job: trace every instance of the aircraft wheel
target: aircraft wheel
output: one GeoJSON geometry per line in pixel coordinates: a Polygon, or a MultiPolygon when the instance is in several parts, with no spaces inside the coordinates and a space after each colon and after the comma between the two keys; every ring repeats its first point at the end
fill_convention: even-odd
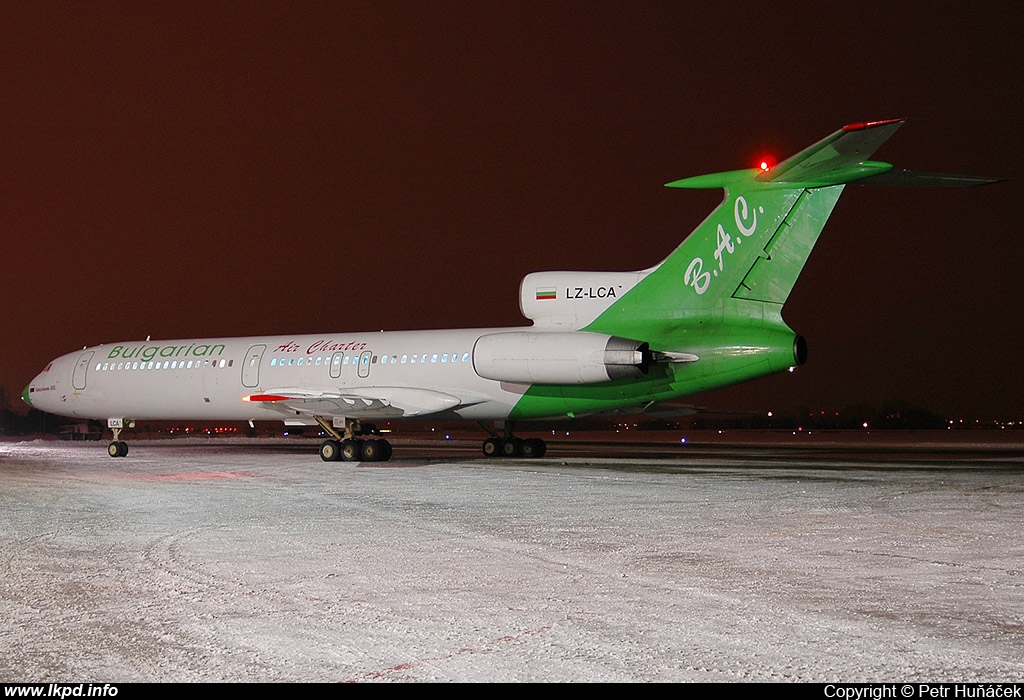
{"type": "Polygon", "coordinates": [[[546,444],[543,440],[535,438],[531,438],[523,441],[521,453],[524,458],[538,458],[543,457],[546,452],[546,444]]]}
{"type": "Polygon", "coordinates": [[[325,440],[320,446],[319,450],[321,459],[326,462],[339,461],[341,458],[341,446],[339,442],[335,440],[325,440]]]}
{"type": "Polygon", "coordinates": [[[501,455],[501,441],[497,438],[487,438],[482,444],[482,448],[483,454],[487,457],[493,457],[501,455]]]}
{"type": "Polygon", "coordinates": [[[108,455],[113,458],[125,457],[128,453],[128,444],[123,441],[112,441],[108,446],[108,455]]]}
{"type": "Polygon", "coordinates": [[[360,461],[361,455],[361,444],[359,440],[349,439],[341,442],[341,457],[342,461],[351,462],[355,462],[360,461]]]}
{"type": "Polygon", "coordinates": [[[519,438],[511,438],[503,441],[501,447],[501,454],[505,457],[518,457],[522,455],[523,440],[519,438]]]}
{"type": "Polygon", "coordinates": [[[383,461],[383,451],[382,440],[371,439],[363,441],[361,448],[361,460],[368,462],[383,461]]]}

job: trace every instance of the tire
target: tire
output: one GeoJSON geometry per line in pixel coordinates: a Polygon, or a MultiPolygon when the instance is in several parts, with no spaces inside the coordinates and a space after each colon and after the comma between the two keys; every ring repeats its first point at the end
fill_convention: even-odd
{"type": "Polygon", "coordinates": [[[531,438],[523,441],[521,455],[525,458],[540,458],[546,453],[546,445],[543,440],[535,438],[531,438]]]}
{"type": "Polygon", "coordinates": [[[361,445],[360,441],[351,439],[341,442],[341,460],[348,462],[358,462],[361,458],[361,445]]]}
{"type": "Polygon", "coordinates": [[[380,440],[372,439],[363,441],[360,452],[362,461],[371,462],[382,461],[383,455],[383,448],[380,440]]]}
{"type": "Polygon", "coordinates": [[[107,450],[109,456],[113,458],[117,458],[121,456],[120,451],[121,453],[120,443],[116,441],[109,443],[107,450]]]}
{"type": "Polygon", "coordinates": [[[325,440],[320,446],[319,450],[321,459],[326,462],[340,461],[341,457],[341,445],[335,440],[325,440]]]}
{"type": "Polygon", "coordinates": [[[523,440],[519,438],[509,438],[511,439],[504,440],[501,445],[501,453],[503,457],[511,458],[522,456],[523,440]]]}
{"type": "Polygon", "coordinates": [[[482,444],[482,452],[487,457],[495,457],[501,455],[501,441],[497,438],[487,438],[482,444]]]}

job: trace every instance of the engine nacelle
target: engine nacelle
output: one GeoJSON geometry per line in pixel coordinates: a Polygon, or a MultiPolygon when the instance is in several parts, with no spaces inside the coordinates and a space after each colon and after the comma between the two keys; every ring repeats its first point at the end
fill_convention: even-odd
{"type": "Polygon", "coordinates": [[[567,330],[583,328],[625,295],[645,276],[647,272],[602,272],[547,271],[528,274],[520,284],[520,305],[523,315],[539,326],[567,330]]]}
{"type": "Polygon", "coordinates": [[[477,340],[473,352],[473,366],[478,375],[484,378],[504,382],[534,384],[594,384],[622,378],[642,376],[646,374],[653,359],[647,343],[602,334],[586,332],[542,332],[514,331],[484,335],[477,340]]]}

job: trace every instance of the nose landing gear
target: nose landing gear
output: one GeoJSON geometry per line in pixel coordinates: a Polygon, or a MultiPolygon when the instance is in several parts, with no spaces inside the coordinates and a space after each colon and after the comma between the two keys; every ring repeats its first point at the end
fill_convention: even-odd
{"type": "Polygon", "coordinates": [[[107,423],[113,434],[113,440],[108,446],[107,451],[109,456],[113,458],[126,457],[129,450],[127,442],[120,440],[120,433],[126,427],[134,427],[134,422],[121,418],[109,418],[107,423]]]}

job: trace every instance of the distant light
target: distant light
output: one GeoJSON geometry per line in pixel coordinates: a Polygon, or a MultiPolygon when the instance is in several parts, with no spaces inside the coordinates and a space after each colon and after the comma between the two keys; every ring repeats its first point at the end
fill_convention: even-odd
{"type": "Polygon", "coordinates": [[[688,438],[684,437],[682,438],[681,439],[681,444],[686,444],[688,438]]]}
{"type": "Polygon", "coordinates": [[[861,424],[863,428],[868,428],[868,422],[865,422],[861,424]]]}
{"type": "Polygon", "coordinates": [[[768,411],[767,414],[768,417],[773,417],[773,413],[772,411],[768,411]]]}

